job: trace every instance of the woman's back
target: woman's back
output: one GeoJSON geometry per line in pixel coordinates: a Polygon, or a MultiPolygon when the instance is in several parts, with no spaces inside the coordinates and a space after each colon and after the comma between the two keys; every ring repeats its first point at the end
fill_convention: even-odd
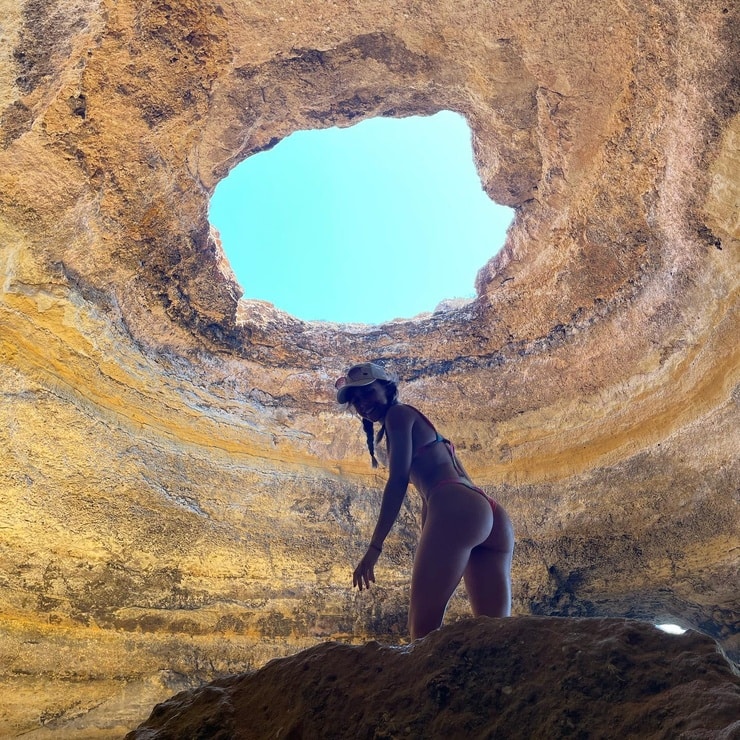
{"type": "MultiPolygon", "coordinates": [[[[449,441],[443,438],[428,419],[416,408],[403,404],[398,404],[400,413],[413,413],[412,436],[412,456],[410,472],[410,478],[414,485],[425,498],[430,490],[441,481],[460,478],[470,480],[454,454],[454,449],[449,441]]],[[[392,439],[389,439],[389,445],[393,445],[392,439]]]]}

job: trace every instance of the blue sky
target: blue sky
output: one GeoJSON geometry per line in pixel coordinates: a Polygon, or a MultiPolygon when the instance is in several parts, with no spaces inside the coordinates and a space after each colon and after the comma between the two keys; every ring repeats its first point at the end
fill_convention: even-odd
{"type": "Polygon", "coordinates": [[[491,201],[482,189],[474,164],[469,127],[462,116],[445,110],[433,116],[398,119],[373,118],[351,127],[295,132],[269,151],[256,154],[241,163],[218,185],[211,200],[210,221],[220,231],[223,247],[247,298],[263,299],[301,319],[373,324],[430,311],[444,298],[473,298],[475,274],[501,247],[514,212],[491,201]]]}

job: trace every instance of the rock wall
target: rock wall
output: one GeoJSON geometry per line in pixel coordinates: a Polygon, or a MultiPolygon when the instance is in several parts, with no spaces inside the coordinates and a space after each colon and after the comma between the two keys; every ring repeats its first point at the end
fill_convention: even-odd
{"type": "MultiPolygon", "coordinates": [[[[427,411],[457,446],[475,478],[506,505],[516,523],[515,612],[563,616],[613,616],[674,621],[715,638],[736,662],[740,655],[737,627],[738,521],[738,210],[737,6],[717,1],[507,3],[274,1],[269,2],[0,0],[0,255],[3,279],[0,294],[0,619],[0,734],[61,735],[73,725],[117,737],[173,691],[328,639],[403,641],[408,578],[418,523],[418,501],[410,496],[379,568],[379,587],[361,598],[348,590],[351,569],[371,530],[382,480],[369,469],[357,422],[333,403],[333,379],[356,358],[386,362],[402,380],[402,397],[427,411]],[[260,302],[245,300],[207,220],[209,195],[233,165],[299,129],[349,125],[367,117],[431,114],[442,109],[458,110],[470,123],[481,184],[492,198],[517,210],[504,249],[480,270],[473,303],[379,326],[304,323],[260,302]]],[[[462,593],[450,607],[451,620],[468,611],[462,593]]]]}

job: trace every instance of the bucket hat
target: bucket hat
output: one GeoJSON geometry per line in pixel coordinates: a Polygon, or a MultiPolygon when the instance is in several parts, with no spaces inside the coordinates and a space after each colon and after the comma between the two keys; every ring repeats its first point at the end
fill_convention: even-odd
{"type": "Polygon", "coordinates": [[[338,379],[335,384],[337,391],[337,402],[342,403],[347,402],[347,398],[349,391],[353,388],[369,385],[376,380],[392,381],[388,373],[380,366],[374,363],[367,362],[354,365],[347,370],[346,375],[338,379]]]}

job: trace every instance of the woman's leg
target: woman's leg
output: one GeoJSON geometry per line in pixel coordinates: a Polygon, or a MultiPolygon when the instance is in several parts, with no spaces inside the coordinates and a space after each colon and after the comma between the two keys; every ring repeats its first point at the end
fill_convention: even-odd
{"type": "Polygon", "coordinates": [[[493,528],[490,535],[485,542],[472,549],[464,575],[464,581],[471,605],[474,616],[508,617],[511,612],[511,568],[514,545],[514,535],[513,526],[507,512],[498,504],[495,511],[493,528]]]}
{"type": "Polygon", "coordinates": [[[435,489],[428,505],[426,520],[417,549],[412,576],[409,616],[409,626],[412,639],[422,637],[441,626],[448,602],[467,569],[473,549],[488,538],[492,530],[493,516],[488,502],[479,494],[459,484],[451,484],[435,489]]]}

